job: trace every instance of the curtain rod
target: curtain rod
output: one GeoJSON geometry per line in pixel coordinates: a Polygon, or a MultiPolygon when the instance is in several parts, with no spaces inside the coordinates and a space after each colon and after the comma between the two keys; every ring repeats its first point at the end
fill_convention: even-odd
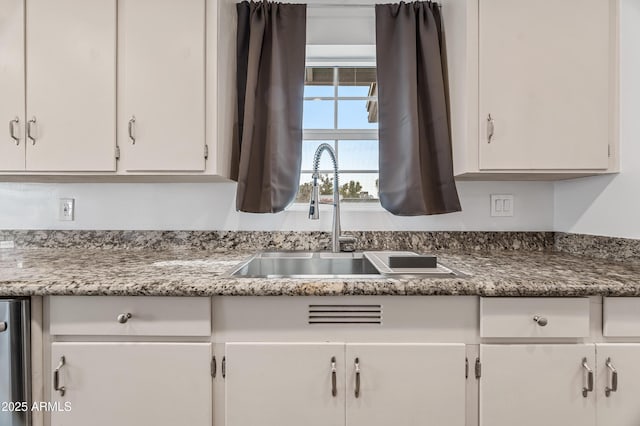
{"type": "MultiPolygon", "coordinates": [[[[360,4],[338,3],[332,4],[334,3],[307,3],[307,8],[333,8],[337,7],[342,8],[372,8],[377,5],[373,3],[365,4],[360,4]]],[[[436,3],[439,8],[442,8],[442,4],[436,3]]]]}

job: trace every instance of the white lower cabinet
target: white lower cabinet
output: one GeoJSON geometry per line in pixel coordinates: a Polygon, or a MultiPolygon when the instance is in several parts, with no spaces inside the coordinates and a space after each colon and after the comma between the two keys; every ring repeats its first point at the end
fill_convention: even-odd
{"type": "Polygon", "coordinates": [[[60,411],[51,412],[51,426],[134,426],[143,425],[166,426],[184,425],[195,426],[212,426],[212,385],[210,371],[211,343],[178,343],[122,342],[105,343],[89,342],[53,342],[51,348],[51,364],[54,386],[58,374],[57,385],[64,388],[64,393],[52,390],[51,401],[59,404],[60,411]],[[63,356],[64,364],[60,366],[63,356]]]}
{"type": "Polygon", "coordinates": [[[619,344],[596,344],[598,370],[596,384],[598,426],[637,426],[640,422],[640,406],[637,401],[640,390],[640,344],[619,344]]]}
{"type": "Polygon", "coordinates": [[[226,347],[225,390],[226,400],[226,426],[253,426],[262,425],[295,426],[336,426],[343,425],[345,412],[344,399],[344,374],[345,364],[344,345],[332,343],[228,343],[226,347]]]}
{"type": "Polygon", "coordinates": [[[596,364],[595,359],[595,344],[548,344],[514,345],[502,344],[500,345],[481,345],[482,375],[480,381],[480,426],[565,426],[569,425],[596,426],[596,396],[593,384],[596,364]]]}
{"type": "Polygon", "coordinates": [[[377,426],[400,425],[407,426],[432,425],[465,426],[465,344],[346,344],[347,367],[346,422],[347,426],[377,426]]]}
{"type": "Polygon", "coordinates": [[[227,343],[226,348],[226,426],[280,425],[335,426],[347,426],[369,426],[397,424],[405,426],[430,425],[465,426],[465,346],[461,344],[383,344],[297,343],[227,343]]]}

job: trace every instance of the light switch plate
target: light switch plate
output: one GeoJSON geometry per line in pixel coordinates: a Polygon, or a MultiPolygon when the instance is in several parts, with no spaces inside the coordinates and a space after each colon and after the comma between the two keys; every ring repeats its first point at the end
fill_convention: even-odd
{"type": "Polygon", "coordinates": [[[491,194],[490,198],[491,206],[490,210],[491,212],[491,217],[514,217],[514,196],[511,194],[491,194]]]}
{"type": "Polygon", "coordinates": [[[59,217],[58,217],[60,221],[73,221],[75,213],[75,200],[72,198],[63,198],[59,200],[59,217]]]}

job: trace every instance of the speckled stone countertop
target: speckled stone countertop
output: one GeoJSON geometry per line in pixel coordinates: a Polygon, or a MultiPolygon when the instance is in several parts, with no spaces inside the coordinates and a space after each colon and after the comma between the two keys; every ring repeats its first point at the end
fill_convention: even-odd
{"type": "Polygon", "coordinates": [[[460,278],[325,280],[228,278],[223,274],[252,253],[242,251],[179,249],[168,250],[138,249],[17,248],[0,250],[0,296],[52,295],[152,295],[175,296],[248,295],[470,295],[495,296],[580,296],[591,295],[640,296],[640,263],[617,263],[562,253],[523,250],[465,253],[450,251],[436,253],[443,264],[471,274],[469,278],[460,278]]]}

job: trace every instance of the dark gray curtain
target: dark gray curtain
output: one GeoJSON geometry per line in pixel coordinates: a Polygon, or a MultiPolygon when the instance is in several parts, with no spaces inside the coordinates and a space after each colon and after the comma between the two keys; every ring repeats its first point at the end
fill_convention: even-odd
{"type": "Polygon", "coordinates": [[[412,216],[449,213],[461,210],[453,173],[445,42],[439,5],[431,2],[400,3],[400,4],[376,4],[376,30],[379,115],[379,188],[381,204],[387,210],[396,215],[412,216]]]}
{"type": "Polygon", "coordinates": [[[268,2],[245,2],[237,4],[238,24],[237,47],[237,63],[238,133],[232,156],[232,175],[237,175],[238,186],[235,207],[240,211],[259,213],[273,213],[281,211],[295,198],[299,184],[302,143],[302,124],[306,31],[306,5],[268,2]]]}

